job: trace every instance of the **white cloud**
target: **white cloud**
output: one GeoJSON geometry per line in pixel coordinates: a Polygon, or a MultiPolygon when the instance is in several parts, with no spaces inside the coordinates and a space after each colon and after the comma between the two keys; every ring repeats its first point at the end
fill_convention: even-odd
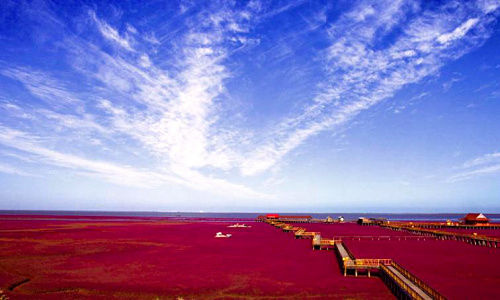
{"type": "Polygon", "coordinates": [[[354,6],[351,13],[343,14],[330,28],[331,42],[325,62],[326,70],[331,75],[323,85],[322,90],[302,111],[282,121],[269,135],[265,144],[261,146],[241,164],[242,175],[254,175],[266,170],[278,163],[283,157],[310,137],[344,123],[352,119],[361,112],[391,96],[405,85],[416,82],[429,75],[435,74],[444,63],[457,58],[478,46],[492,33],[486,29],[491,20],[474,6],[463,4],[444,6],[436,10],[422,11],[410,2],[400,1],[379,1],[378,6],[365,2],[361,2],[354,6]],[[402,32],[389,47],[376,49],[373,46],[384,32],[389,32],[396,24],[400,24],[402,32]],[[449,36],[444,35],[447,30],[469,15],[476,14],[477,18],[470,19],[457,27],[449,36]],[[408,21],[405,18],[408,11],[419,12],[417,17],[408,21]],[[468,38],[467,33],[474,25],[477,30],[468,38]],[[361,18],[357,11],[367,11],[361,18]],[[440,40],[447,43],[437,42],[438,37],[443,36],[440,40]],[[376,18],[368,17],[375,14],[376,18]]]}
{"type": "MultiPolygon", "coordinates": [[[[456,9],[449,6],[427,11],[410,1],[356,2],[351,12],[342,15],[322,33],[329,37],[327,50],[318,56],[325,68],[326,77],[311,94],[315,96],[304,106],[259,132],[234,124],[224,105],[227,81],[238,72],[229,60],[232,54],[262,38],[252,35],[252,26],[260,20],[268,19],[305,2],[297,1],[275,9],[266,10],[263,3],[251,1],[246,7],[233,11],[230,4],[199,12],[192,8],[183,26],[174,34],[161,36],[158,32],[141,33],[139,27],[128,24],[122,33],[91,11],[90,16],[104,39],[116,46],[112,55],[80,36],[67,36],[62,46],[69,54],[71,65],[86,82],[90,82],[92,90],[84,95],[71,92],[64,81],[30,69],[14,68],[3,70],[2,74],[21,81],[32,94],[51,103],[78,102],[78,112],[55,110],[50,107],[29,111],[37,114],[38,125],[57,130],[62,125],[69,133],[58,137],[62,140],[69,137],[86,137],[81,142],[96,148],[108,146],[107,141],[127,144],[135,155],[150,159],[157,168],[144,169],[101,159],[94,159],[61,152],[33,137],[42,136],[46,139],[57,139],[58,135],[21,133],[8,137],[17,131],[2,130],[0,143],[37,157],[43,163],[94,175],[117,184],[152,187],[173,183],[196,189],[250,198],[270,198],[265,194],[236,183],[233,175],[251,176],[269,170],[309,138],[323,131],[335,129],[388,97],[406,85],[433,74],[448,61],[457,58],[480,45],[490,33],[487,27],[489,20],[483,15],[493,7],[485,4],[483,9],[459,2],[456,9]],[[382,46],[377,43],[389,33],[391,42],[382,46]],[[160,47],[165,45],[167,57],[156,56],[160,47]],[[391,32],[398,25],[398,32],[391,32]]],[[[322,10],[320,25],[311,26],[310,30],[323,30],[327,18],[322,10]]],[[[286,45],[287,55],[293,52],[294,45],[286,45]]]]}
{"type": "MultiPolygon", "coordinates": [[[[194,171],[186,170],[183,176],[177,176],[183,173],[175,171],[176,175],[155,171],[114,164],[109,162],[89,159],[52,150],[40,145],[37,139],[23,132],[4,127],[0,127],[0,144],[21,151],[37,156],[40,162],[50,165],[73,170],[80,174],[89,176],[93,178],[97,177],[109,182],[119,185],[146,188],[155,188],[170,183],[181,185],[194,189],[208,191],[217,194],[245,198],[269,198],[269,195],[253,191],[253,190],[244,186],[227,182],[223,180],[214,178],[208,178],[194,171]]],[[[6,172],[21,175],[28,176],[28,174],[10,167],[0,165],[0,172],[6,172]]]]}
{"type": "Polygon", "coordinates": [[[26,176],[33,176],[33,175],[26,172],[17,168],[6,164],[0,163],[0,173],[13,174],[13,175],[26,176]]]}
{"type": "Polygon", "coordinates": [[[399,58],[411,57],[417,55],[417,53],[413,50],[404,50],[406,51],[398,52],[395,53],[391,56],[396,59],[399,58]]]}
{"type": "Polygon", "coordinates": [[[35,111],[39,118],[43,118],[47,120],[54,121],[62,126],[67,128],[80,129],[87,129],[100,132],[106,134],[111,131],[98,123],[93,115],[85,113],[79,116],[75,115],[65,114],[58,113],[50,110],[44,109],[40,109],[35,111]]]}
{"type": "Polygon", "coordinates": [[[445,44],[450,42],[454,40],[462,38],[469,30],[479,22],[479,18],[471,18],[466,21],[458,27],[452,31],[452,32],[440,35],[437,39],[441,44],[445,44]]]}
{"type": "Polygon", "coordinates": [[[484,13],[487,14],[492,12],[496,10],[500,7],[500,1],[496,0],[479,0],[478,2],[477,0],[477,5],[481,8],[484,13]]]}
{"type": "MultiPolygon", "coordinates": [[[[88,12],[90,16],[97,26],[101,34],[110,41],[111,41],[116,45],[130,51],[135,51],[130,44],[130,37],[128,36],[123,37],[119,34],[117,30],[104,21],[98,18],[93,10],[88,12]]],[[[136,29],[130,25],[128,25],[127,30],[135,34],[136,29]]]]}
{"type": "Polygon", "coordinates": [[[468,180],[481,175],[495,174],[500,172],[500,164],[496,164],[494,165],[484,166],[482,167],[467,171],[458,173],[453,175],[448,178],[448,182],[456,182],[461,181],[468,180]]]}
{"type": "Polygon", "coordinates": [[[150,67],[152,64],[148,55],[144,54],[140,56],[139,64],[143,67],[146,68],[150,67]]]}
{"type": "Polygon", "coordinates": [[[469,161],[465,162],[464,165],[465,168],[479,166],[479,165],[483,165],[489,163],[499,162],[500,164],[500,152],[496,152],[494,153],[486,154],[469,161]]]}
{"type": "Polygon", "coordinates": [[[65,84],[49,75],[41,72],[26,68],[8,68],[0,70],[0,74],[22,82],[25,87],[35,96],[46,101],[49,105],[57,107],[62,106],[74,105],[80,101],[74,94],[67,91],[65,84]]]}
{"type": "Polygon", "coordinates": [[[500,173],[500,152],[495,152],[480,156],[465,162],[462,166],[460,171],[450,176],[447,181],[450,182],[456,182],[471,179],[475,177],[484,175],[500,173]]]}
{"type": "MultiPolygon", "coordinates": [[[[208,167],[225,170],[230,168],[237,155],[230,145],[236,134],[227,129],[216,127],[219,117],[215,100],[224,91],[223,82],[230,74],[222,63],[228,52],[223,41],[243,32],[242,27],[237,25],[239,18],[224,10],[215,14],[213,24],[191,28],[180,40],[182,50],[172,59],[178,72],[167,72],[153,63],[148,54],[137,51],[133,54],[121,53],[112,56],[90,43],[77,37],[66,39],[65,48],[75,55],[74,68],[91,80],[98,80],[102,86],[91,93],[98,99],[95,106],[102,111],[94,115],[84,111],[76,115],[58,113],[50,110],[37,110],[51,125],[58,124],[80,135],[87,132],[96,132],[105,139],[120,139],[124,136],[131,137],[156,158],[161,172],[138,169],[104,161],[88,159],[52,150],[33,141],[18,140],[14,143],[9,143],[7,138],[2,142],[6,145],[36,155],[45,163],[73,169],[83,174],[87,173],[117,184],[148,187],[160,186],[164,183],[175,183],[192,188],[242,198],[269,198],[270,196],[200,171],[208,167]],[[105,97],[98,96],[104,92],[112,94],[105,97]],[[123,172],[123,177],[114,176],[123,172]]],[[[117,31],[91,11],[91,16],[103,36],[126,50],[132,50],[128,38],[120,36],[117,31]]],[[[88,144],[97,147],[103,146],[101,138],[97,144],[95,137],[88,137],[88,144]]],[[[25,84],[29,84],[29,78],[18,78],[25,84]]],[[[38,87],[46,88],[41,80],[38,87]]],[[[36,73],[27,70],[25,74],[36,73]]],[[[130,25],[128,31],[133,32],[130,25]]]]}

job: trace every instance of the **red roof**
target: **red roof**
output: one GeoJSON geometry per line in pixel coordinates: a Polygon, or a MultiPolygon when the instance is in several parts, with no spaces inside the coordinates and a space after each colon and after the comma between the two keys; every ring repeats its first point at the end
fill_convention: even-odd
{"type": "Polygon", "coordinates": [[[266,218],[279,218],[279,214],[266,214],[266,218]]]}
{"type": "Polygon", "coordinates": [[[474,221],[477,220],[489,220],[486,216],[481,213],[468,213],[464,218],[464,220],[474,221]]]}

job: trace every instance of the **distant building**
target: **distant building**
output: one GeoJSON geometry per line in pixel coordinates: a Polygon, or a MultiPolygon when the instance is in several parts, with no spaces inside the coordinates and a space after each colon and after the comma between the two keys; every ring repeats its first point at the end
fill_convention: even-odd
{"type": "Polygon", "coordinates": [[[358,221],[356,222],[360,225],[371,225],[373,223],[370,219],[362,217],[359,217],[358,221]]]}
{"type": "Polygon", "coordinates": [[[279,219],[280,215],[279,217],[279,214],[266,214],[266,218],[269,219],[279,219]]]}
{"type": "Polygon", "coordinates": [[[265,214],[267,215],[262,215],[257,217],[257,220],[260,221],[273,220],[285,222],[309,222],[312,220],[312,216],[307,216],[289,215],[269,214],[265,214]]]}
{"type": "Polygon", "coordinates": [[[283,216],[279,216],[279,220],[285,222],[309,222],[312,220],[312,216],[305,216],[287,215],[281,215],[283,216]]]}
{"type": "Polygon", "coordinates": [[[480,213],[468,213],[462,220],[464,224],[472,225],[481,224],[485,224],[489,223],[490,220],[484,214],[480,213]]]}

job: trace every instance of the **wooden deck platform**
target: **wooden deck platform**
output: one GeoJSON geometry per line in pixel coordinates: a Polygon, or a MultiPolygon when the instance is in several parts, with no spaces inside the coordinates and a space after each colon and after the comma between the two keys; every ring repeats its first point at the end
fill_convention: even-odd
{"type": "Polygon", "coordinates": [[[449,223],[437,222],[409,222],[395,221],[391,221],[390,224],[393,225],[411,226],[421,228],[437,229],[442,228],[466,229],[500,229],[500,224],[491,223],[485,224],[476,224],[478,225],[465,224],[454,222],[449,223]]]}
{"type": "Polygon", "coordinates": [[[434,237],[439,239],[448,240],[454,240],[466,242],[473,245],[483,246],[497,248],[500,246],[500,239],[498,238],[481,235],[460,233],[456,232],[442,231],[431,229],[416,227],[408,223],[400,223],[396,224],[382,224],[379,226],[386,228],[394,230],[411,232],[418,235],[425,236],[434,237]]]}
{"type": "Polygon", "coordinates": [[[405,292],[411,296],[411,298],[415,299],[432,300],[433,298],[427,294],[417,285],[409,279],[407,278],[392,265],[382,266],[381,269],[384,274],[398,284],[398,286],[402,287],[405,292]]]}
{"type": "MultiPolygon", "coordinates": [[[[419,299],[423,300],[438,299],[446,299],[436,291],[391,259],[363,258],[356,259],[341,239],[322,239],[320,232],[308,232],[305,228],[292,226],[283,222],[277,221],[268,221],[268,223],[286,232],[293,231],[296,238],[312,238],[312,249],[319,250],[325,249],[328,250],[335,250],[340,264],[345,277],[351,273],[355,276],[366,274],[369,278],[374,270],[398,298],[407,299],[419,299]]],[[[388,238],[399,238],[393,236],[388,238]]],[[[398,226],[397,230],[402,230],[398,226]]],[[[406,236],[400,238],[409,238],[406,236]]]]}
{"type": "Polygon", "coordinates": [[[419,240],[434,239],[437,237],[431,236],[424,236],[418,235],[412,236],[412,235],[390,236],[370,236],[372,235],[364,236],[356,235],[346,236],[340,235],[342,236],[334,236],[333,239],[352,240],[419,240]]]}
{"type": "Polygon", "coordinates": [[[339,239],[323,239],[320,234],[316,234],[313,238],[312,243],[313,250],[327,250],[334,249],[336,243],[342,241],[339,239]]]}

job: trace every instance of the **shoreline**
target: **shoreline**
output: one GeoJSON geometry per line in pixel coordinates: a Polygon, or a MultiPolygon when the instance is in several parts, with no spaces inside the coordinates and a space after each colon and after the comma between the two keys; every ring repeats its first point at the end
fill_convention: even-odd
{"type": "MultiPolygon", "coordinates": [[[[344,277],[334,251],[312,251],[311,239],[295,239],[294,234],[251,219],[178,219],[150,217],[142,218],[66,216],[1,215],[0,220],[0,288],[13,298],[46,299],[75,297],[87,299],[112,298],[148,299],[157,297],[193,299],[202,298],[210,299],[248,297],[295,299],[298,295],[302,298],[329,299],[342,298],[365,299],[388,299],[394,296],[377,274],[369,278],[344,277]],[[230,238],[213,238],[217,232],[231,234],[230,238]],[[238,223],[251,223],[251,227],[228,227],[238,223]],[[11,290],[7,288],[27,278],[31,279],[11,290]]],[[[499,249],[470,245],[463,242],[422,237],[377,226],[363,226],[351,222],[339,223],[300,223],[296,225],[318,232],[325,238],[340,237],[357,258],[382,258],[393,259],[446,297],[456,299],[466,299],[474,296],[489,298],[497,296],[500,274],[499,249]]]]}
{"type": "MultiPolygon", "coordinates": [[[[140,218],[165,218],[196,219],[204,220],[211,219],[253,219],[264,213],[256,213],[240,212],[236,213],[230,212],[164,212],[144,211],[140,212],[130,211],[99,211],[45,210],[0,210],[0,217],[20,215],[25,216],[44,216],[65,217],[88,217],[90,218],[103,217],[115,218],[120,217],[129,219],[140,218]]],[[[329,216],[335,218],[342,215],[347,221],[354,221],[361,217],[386,218],[391,221],[414,221],[418,222],[433,221],[444,221],[448,220],[457,221],[466,214],[464,213],[350,213],[335,212],[331,213],[283,213],[287,215],[299,215],[308,214],[315,218],[323,219],[329,216]]],[[[500,222],[500,213],[486,213],[493,222],[500,222]]]]}

